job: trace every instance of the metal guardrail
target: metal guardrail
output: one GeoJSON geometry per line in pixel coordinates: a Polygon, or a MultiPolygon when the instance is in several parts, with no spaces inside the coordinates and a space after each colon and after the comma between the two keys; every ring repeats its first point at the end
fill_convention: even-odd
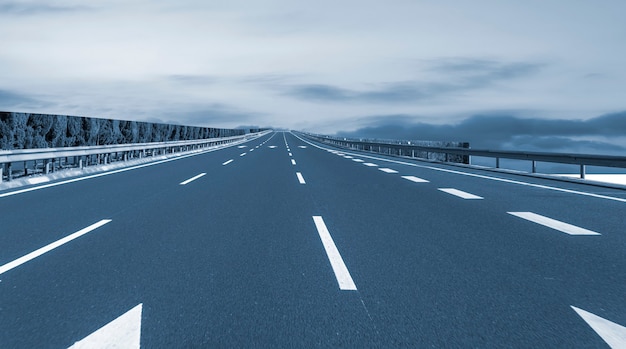
{"type": "Polygon", "coordinates": [[[135,158],[141,158],[149,156],[162,155],[179,152],[196,150],[218,145],[240,141],[254,137],[261,136],[272,131],[262,131],[262,132],[236,136],[185,141],[158,142],[76,147],[27,149],[19,150],[0,150],[0,183],[3,179],[3,170],[6,166],[6,177],[8,181],[13,179],[12,163],[24,162],[24,175],[29,175],[29,169],[26,162],[34,161],[33,172],[38,172],[39,161],[42,161],[42,173],[47,174],[59,168],[88,166],[95,164],[106,164],[113,161],[125,161],[135,158]]]}
{"type": "Polygon", "coordinates": [[[531,161],[531,169],[532,173],[536,173],[536,162],[543,162],[580,165],[580,178],[585,178],[586,166],[614,167],[619,168],[626,168],[626,156],[618,156],[583,154],[557,153],[541,152],[514,151],[494,150],[486,150],[452,147],[433,147],[405,144],[398,144],[357,140],[302,133],[306,136],[322,142],[355,149],[372,151],[379,147],[379,151],[386,148],[399,150],[401,156],[413,156],[417,152],[427,152],[467,156],[469,160],[465,163],[470,163],[469,158],[471,156],[495,158],[496,162],[496,168],[500,168],[500,159],[510,159],[531,161]]]}

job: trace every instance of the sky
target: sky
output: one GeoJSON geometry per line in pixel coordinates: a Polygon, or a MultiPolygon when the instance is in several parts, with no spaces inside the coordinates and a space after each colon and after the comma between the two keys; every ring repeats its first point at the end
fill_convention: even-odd
{"type": "Polygon", "coordinates": [[[99,117],[217,127],[265,126],[358,137],[470,141],[474,147],[487,148],[571,151],[598,153],[626,153],[626,97],[626,20],[626,1],[514,0],[394,0],[378,1],[328,0],[306,1],[278,0],[174,0],[93,0],[88,2],[73,0],[0,0],[0,110],[99,117]]]}

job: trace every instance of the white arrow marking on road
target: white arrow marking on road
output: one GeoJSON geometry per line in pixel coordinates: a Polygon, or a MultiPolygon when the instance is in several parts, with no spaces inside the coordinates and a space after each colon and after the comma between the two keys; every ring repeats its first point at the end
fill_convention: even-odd
{"type": "Polygon", "coordinates": [[[620,348],[626,348],[626,327],[620,325],[581,309],[571,306],[584,321],[613,349],[620,348]]]}
{"type": "Polygon", "coordinates": [[[142,305],[141,303],[130,310],[104,326],[68,348],[68,349],[97,348],[140,348],[141,323],[142,305]]]}
{"type": "Polygon", "coordinates": [[[530,221],[538,224],[543,225],[570,235],[601,235],[599,233],[576,226],[563,222],[543,216],[530,212],[507,212],[510,214],[530,221]]]}
{"type": "Polygon", "coordinates": [[[4,265],[0,266],[0,275],[31,260],[40,256],[58,247],[92,231],[110,222],[110,219],[104,219],[78,231],[66,237],[49,244],[17,259],[4,265]]]}
{"type": "Polygon", "coordinates": [[[277,148],[277,146],[269,146],[269,148],[274,149],[272,148],[277,148]]]}

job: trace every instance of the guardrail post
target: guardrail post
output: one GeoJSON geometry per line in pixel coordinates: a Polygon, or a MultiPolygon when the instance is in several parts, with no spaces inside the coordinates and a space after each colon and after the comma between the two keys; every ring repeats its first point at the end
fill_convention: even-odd
{"type": "Polygon", "coordinates": [[[585,165],[583,164],[581,164],[580,167],[580,177],[581,179],[585,179],[586,171],[585,165]]]}
{"type": "Polygon", "coordinates": [[[532,173],[536,173],[536,161],[534,160],[532,160],[532,173]]]}
{"type": "Polygon", "coordinates": [[[82,171],[83,167],[83,160],[82,158],[78,161],[79,167],[82,171]]]}
{"type": "Polygon", "coordinates": [[[500,158],[498,157],[496,157],[496,168],[500,168],[500,158]]]}
{"type": "Polygon", "coordinates": [[[44,161],[44,174],[49,174],[50,172],[50,163],[48,159],[47,159],[45,160],[44,161]]]}
{"type": "Polygon", "coordinates": [[[3,180],[3,172],[4,164],[0,163],[0,184],[3,180]]]}
{"type": "MultiPolygon", "coordinates": [[[[471,164],[471,156],[469,155],[465,155],[461,158],[463,158],[463,163],[466,164],[471,164]]],[[[469,142],[463,142],[462,144],[462,148],[469,149],[470,147],[470,146],[469,142]]]]}
{"type": "Polygon", "coordinates": [[[13,163],[9,162],[7,164],[7,180],[10,181],[12,180],[12,164],[13,163]]]}

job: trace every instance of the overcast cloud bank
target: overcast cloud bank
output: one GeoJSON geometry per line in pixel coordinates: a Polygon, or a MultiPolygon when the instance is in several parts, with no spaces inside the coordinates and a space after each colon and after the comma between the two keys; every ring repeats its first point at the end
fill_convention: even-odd
{"type": "Polygon", "coordinates": [[[626,155],[626,111],[600,116],[585,120],[574,120],[527,118],[505,115],[475,115],[455,124],[438,125],[425,123],[411,123],[413,117],[400,115],[382,116],[374,116],[371,126],[348,132],[338,132],[337,135],[345,137],[402,139],[411,140],[428,140],[469,141],[472,148],[514,150],[540,151],[626,155]]]}

